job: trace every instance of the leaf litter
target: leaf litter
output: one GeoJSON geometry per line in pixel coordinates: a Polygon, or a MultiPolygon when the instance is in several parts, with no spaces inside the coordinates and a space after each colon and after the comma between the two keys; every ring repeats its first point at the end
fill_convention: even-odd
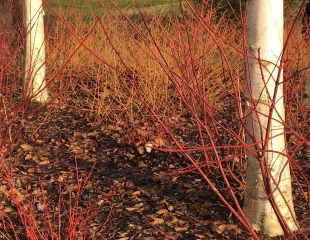
{"type": "MultiPolygon", "coordinates": [[[[178,153],[167,153],[155,151],[148,153],[133,144],[126,143],[123,127],[107,123],[100,123],[96,124],[70,108],[56,109],[52,108],[41,113],[26,119],[24,123],[24,128],[16,146],[9,157],[14,174],[12,180],[20,203],[26,202],[32,206],[31,212],[35,217],[42,232],[49,233],[47,211],[54,217],[59,216],[63,217],[63,222],[60,226],[61,234],[65,234],[68,227],[65,220],[69,221],[72,216],[68,209],[73,205],[78,213],[74,218],[85,217],[78,227],[78,231],[83,232],[85,239],[180,239],[241,239],[249,239],[248,235],[238,223],[230,220],[228,210],[223,207],[219,200],[199,175],[193,172],[177,176],[171,176],[160,173],[173,172],[178,168],[183,169],[190,166],[178,153]]],[[[25,226],[18,216],[18,209],[15,203],[4,196],[0,204],[1,219],[9,217],[15,227],[14,231],[20,236],[25,236],[26,232],[25,226]]],[[[1,196],[10,183],[6,179],[6,172],[1,172],[1,196]]],[[[159,145],[164,145],[164,140],[158,138],[154,140],[159,145]]],[[[0,229],[4,227],[4,221],[1,222],[0,229]]]]}

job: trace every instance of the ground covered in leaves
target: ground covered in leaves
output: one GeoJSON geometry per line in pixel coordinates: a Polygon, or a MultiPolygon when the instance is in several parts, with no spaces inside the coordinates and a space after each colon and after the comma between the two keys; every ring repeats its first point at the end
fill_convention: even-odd
{"type": "MultiPolygon", "coordinates": [[[[185,240],[196,239],[249,239],[247,233],[235,220],[200,176],[191,170],[183,174],[175,174],[181,169],[190,170],[190,165],[180,154],[155,151],[147,153],[135,145],[126,143],[124,139],[125,126],[105,123],[96,123],[67,108],[59,109],[53,107],[31,115],[21,122],[23,129],[17,144],[8,160],[14,167],[12,172],[2,173],[2,194],[0,206],[1,211],[5,213],[0,224],[1,234],[9,239],[14,234],[21,239],[32,234],[44,236],[54,236],[73,237],[65,239],[83,239],[76,236],[85,236],[85,239],[117,239],[121,240],[138,239],[148,240],[171,239],[185,240]]],[[[215,170],[212,178],[217,179],[215,170]]]]}

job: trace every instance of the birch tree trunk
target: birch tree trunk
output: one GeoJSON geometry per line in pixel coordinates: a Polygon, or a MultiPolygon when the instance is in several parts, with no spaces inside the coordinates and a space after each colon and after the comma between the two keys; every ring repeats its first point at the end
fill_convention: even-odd
{"type": "Polygon", "coordinates": [[[25,15],[25,25],[27,33],[26,42],[26,49],[25,72],[25,80],[24,84],[25,90],[28,96],[32,96],[35,100],[41,102],[45,102],[48,98],[48,93],[46,88],[45,77],[46,68],[45,63],[45,53],[44,30],[44,11],[42,5],[42,0],[25,0],[24,5],[25,15]]]}
{"type": "Polygon", "coordinates": [[[246,174],[247,178],[244,209],[246,215],[256,230],[273,237],[294,231],[298,228],[293,207],[291,179],[289,164],[286,153],[286,149],[284,129],[283,123],[285,119],[283,92],[283,71],[281,62],[281,58],[283,46],[283,29],[284,25],[283,0],[248,0],[247,4],[248,42],[248,55],[247,59],[248,63],[247,75],[248,79],[247,84],[248,110],[246,131],[247,131],[246,141],[251,144],[255,143],[254,147],[248,149],[247,156],[247,169],[246,174]]]}

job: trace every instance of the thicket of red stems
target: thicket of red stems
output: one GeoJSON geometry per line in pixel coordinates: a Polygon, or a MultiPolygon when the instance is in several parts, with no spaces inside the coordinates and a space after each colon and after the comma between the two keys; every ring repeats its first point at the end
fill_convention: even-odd
{"type": "MultiPolygon", "coordinates": [[[[227,13],[219,13],[209,2],[198,7],[186,1],[179,5],[183,9],[178,17],[150,19],[140,12],[141,24],[134,21],[115,5],[119,19],[131,28],[131,38],[136,40],[137,47],[147,54],[169,80],[168,94],[173,95],[169,100],[172,104],[166,108],[174,107],[174,116],[162,114],[154,101],[150,101],[141,89],[145,89],[144,82],[139,81],[139,62],[126,62],[122,52],[109,34],[113,26],[104,22],[102,18],[96,16],[86,34],[81,38],[77,24],[73,24],[65,16],[57,15],[56,21],[60,22],[66,30],[65,34],[78,43],[75,48],[55,71],[51,71],[47,78],[48,87],[52,88],[56,80],[58,89],[55,98],[70,90],[74,84],[72,76],[65,76],[72,81],[60,83],[57,78],[61,77],[75,55],[85,49],[98,63],[118,74],[131,73],[127,80],[133,96],[140,101],[146,120],[161,126],[153,132],[165,136],[168,144],[164,147],[154,147],[157,151],[177,152],[183,155],[189,162],[191,167],[169,174],[187,174],[194,172],[199,174],[216,194],[224,206],[254,239],[259,239],[259,235],[253,230],[242,209],[242,200],[244,188],[245,153],[249,145],[245,143],[244,136],[245,119],[244,110],[246,100],[243,93],[245,85],[246,45],[245,16],[243,12],[235,10],[227,10],[227,13]],[[109,48],[116,56],[117,64],[88,45],[88,39],[98,30],[109,44],[109,48]],[[156,24],[166,34],[164,39],[151,28],[156,24]],[[179,125],[182,121],[186,121],[188,127],[183,127],[180,136],[179,125]],[[195,136],[189,140],[182,139],[185,132],[195,136]]],[[[298,213],[301,202],[309,206],[309,179],[307,175],[308,164],[304,152],[309,146],[308,136],[309,118],[308,100],[302,94],[307,72],[309,68],[309,56],[306,43],[302,37],[300,23],[302,12],[298,11],[293,13],[287,21],[287,34],[283,56],[285,79],[286,118],[284,123],[287,137],[288,157],[292,170],[296,212],[301,227],[299,231],[291,234],[290,239],[304,239],[309,229],[309,219],[300,219],[298,213]]],[[[2,35],[0,41],[0,63],[1,135],[2,163],[3,175],[13,188],[7,190],[7,196],[17,208],[21,222],[25,225],[28,239],[47,239],[47,233],[41,233],[33,218],[29,209],[16,199],[9,166],[4,160],[13,147],[19,132],[18,119],[25,117],[30,100],[22,97],[20,83],[23,70],[18,60],[23,48],[23,41],[15,42],[13,48],[2,35]]],[[[51,235],[57,233],[58,222],[48,222],[51,235]]],[[[79,217],[73,213],[69,218],[73,225],[79,217]]],[[[46,219],[53,219],[48,212],[46,219]]],[[[74,239],[73,235],[68,233],[69,239],[74,239]]],[[[8,220],[8,228],[13,228],[8,220]]],[[[19,38],[23,39],[22,32],[19,38]]]]}
{"type": "MultiPolygon", "coordinates": [[[[192,123],[193,129],[199,138],[192,141],[185,143],[179,139],[168,120],[161,116],[159,112],[154,111],[154,106],[144,98],[135,82],[132,82],[133,87],[138,90],[137,94],[146,104],[155,121],[160,123],[171,144],[170,148],[157,148],[162,151],[178,152],[185,156],[193,166],[194,170],[202,176],[210,187],[218,196],[225,206],[255,239],[260,238],[253,229],[245,216],[240,203],[240,193],[244,184],[244,157],[250,146],[244,141],[245,123],[245,116],[244,112],[246,101],[251,101],[244,98],[246,75],[244,70],[247,63],[246,47],[246,24],[244,12],[234,13],[235,18],[231,19],[216,15],[208,7],[200,9],[194,7],[191,3],[187,2],[190,15],[184,15],[179,19],[170,23],[176,31],[170,34],[168,52],[161,49],[159,41],[148,26],[147,21],[143,19],[148,32],[146,36],[140,32],[139,36],[144,40],[151,57],[155,59],[167,75],[182,105],[187,111],[187,120],[192,123]],[[209,100],[207,91],[217,79],[212,78],[212,74],[216,71],[223,84],[216,86],[221,89],[221,95],[229,98],[228,109],[218,103],[213,103],[209,100]],[[212,178],[215,171],[221,179],[222,186],[212,178]],[[221,17],[225,18],[225,25],[221,21],[221,17]],[[217,59],[217,63],[213,63],[211,59],[217,59]],[[167,60],[170,56],[172,59],[172,63],[167,60]],[[229,141],[225,141],[225,137],[229,138],[229,141]]],[[[291,59],[290,48],[296,40],[303,41],[302,37],[293,39],[298,30],[298,19],[301,15],[301,9],[287,26],[288,31],[281,61],[286,62],[287,66],[285,71],[287,114],[283,123],[285,127],[285,135],[295,141],[288,141],[288,159],[293,171],[295,194],[299,194],[308,205],[308,178],[301,166],[307,166],[305,153],[300,160],[296,154],[307,150],[309,144],[304,128],[296,128],[296,125],[307,124],[307,117],[308,113],[306,107],[307,101],[303,95],[304,82],[305,77],[303,73],[309,66],[293,66],[288,64],[296,63],[296,59],[291,59]]],[[[287,229],[286,237],[298,239],[306,236],[307,228],[306,219],[299,219],[302,227],[298,232],[292,233],[287,229]]],[[[303,52],[297,57],[305,59],[307,54],[303,52]]],[[[263,171],[264,179],[271,174],[263,171]]],[[[129,23],[135,28],[134,23],[127,18],[129,23]]],[[[260,139],[255,139],[259,145],[260,139]]]]}

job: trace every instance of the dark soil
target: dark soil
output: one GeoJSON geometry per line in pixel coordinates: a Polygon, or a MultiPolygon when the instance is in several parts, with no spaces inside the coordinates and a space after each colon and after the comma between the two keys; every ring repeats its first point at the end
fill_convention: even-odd
{"type": "MultiPolygon", "coordinates": [[[[176,239],[180,240],[203,239],[251,239],[245,230],[235,219],[198,173],[190,171],[185,174],[176,174],[180,170],[191,166],[180,154],[155,151],[148,153],[137,151],[137,147],[126,142],[127,127],[104,123],[95,123],[69,109],[56,109],[52,107],[38,114],[32,114],[20,123],[23,129],[16,145],[8,159],[12,172],[2,168],[1,181],[7,193],[2,195],[1,211],[5,212],[0,223],[3,239],[14,239],[13,232],[21,239],[28,239],[32,233],[60,236],[64,239],[138,239],[145,240],[176,239]],[[70,233],[75,235],[69,238],[70,233]]],[[[224,185],[217,177],[216,170],[211,169],[208,174],[219,186],[224,185]]],[[[299,214],[306,214],[307,206],[303,205],[296,209],[299,214]]],[[[49,237],[41,239],[53,239],[49,237]]]]}

